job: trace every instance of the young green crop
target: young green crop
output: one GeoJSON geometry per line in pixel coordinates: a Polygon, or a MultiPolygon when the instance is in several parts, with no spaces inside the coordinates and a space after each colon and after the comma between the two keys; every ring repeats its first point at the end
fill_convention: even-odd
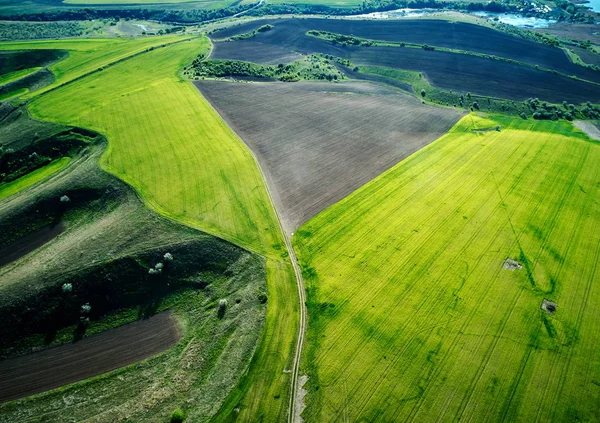
{"type": "Polygon", "coordinates": [[[281,237],[263,182],[250,154],[240,141],[190,83],[180,79],[175,73],[209,45],[206,38],[152,51],[116,65],[36,99],[29,108],[34,117],[65,124],[71,124],[95,130],[107,136],[110,144],[102,160],[103,167],[135,187],[147,204],[156,211],[173,219],[232,241],[242,246],[265,254],[283,251],[281,237]]]}
{"type": "Polygon", "coordinates": [[[600,145],[566,123],[467,115],[446,135],[303,225],[297,232],[294,240],[308,285],[309,333],[304,369],[309,376],[305,421],[593,421],[600,411],[600,368],[595,358],[600,335],[594,310],[600,305],[600,292],[595,287],[600,279],[600,184],[600,145]],[[557,303],[557,311],[551,315],[540,308],[544,298],[557,303]],[[512,271],[502,267],[507,257],[518,261],[524,268],[512,271]]]}
{"type": "Polygon", "coordinates": [[[55,77],[55,81],[47,86],[26,96],[30,98],[44,92],[117,61],[148,49],[180,40],[186,37],[181,35],[168,35],[170,36],[140,38],[136,39],[68,39],[44,41],[29,41],[0,43],[0,50],[56,49],[68,51],[68,57],[49,66],[55,77]]]}

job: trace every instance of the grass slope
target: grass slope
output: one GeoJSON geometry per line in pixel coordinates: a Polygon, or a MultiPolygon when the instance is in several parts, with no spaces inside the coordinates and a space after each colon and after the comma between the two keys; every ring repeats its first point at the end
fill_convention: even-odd
{"type": "Polygon", "coordinates": [[[105,134],[109,140],[109,147],[103,158],[103,166],[133,186],[153,209],[174,219],[217,235],[250,249],[264,253],[283,250],[275,218],[262,181],[250,155],[232,132],[207,103],[198,95],[193,86],[177,77],[175,72],[194,58],[197,53],[208,47],[207,39],[201,39],[150,52],[79,81],[34,101],[30,108],[34,117],[89,128],[105,134]]]}
{"type": "Polygon", "coordinates": [[[55,81],[51,84],[38,91],[27,96],[29,98],[44,92],[109,64],[150,48],[176,41],[186,37],[179,35],[130,39],[70,39],[47,41],[29,41],[0,43],[0,50],[21,50],[50,49],[67,50],[69,54],[66,58],[49,66],[55,77],[55,81]]]}
{"type": "Polygon", "coordinates": [[[309,334],[304,366],[309,376],[305,421],[594,421],[600,411],[600,363],[595,352],[600,338],[596,315],[600,302],[598,265],[600,261],[599,146],[569,124],[468,116],[462,119],[451,132],[303,225],[294,237],[308,285],[309,334]],[[540,309],[544,297],[558,303],[557,313],[551,315],[540,309]],[[502,267],[508,257],[518,260],[524,268],[512,272],[502,267]]]}
{"type": "Polygon", "coordinates": [[[43,180],[66,167],[69,163],[71,159],[70,157],[64,157],[53,161],[49,164],[30,173],[14,181],[0,185],[0,200],[5,198],[25,189],[34,184],[43,180]]]}
{"type": "Polygon", "coordinates": [[[236,418],[240,421],[255,421],[255,415],[264,415],[266,420],[277,421],[286,413],[289,377],[282,369],[289,368],[293,354],[297,323],[295,283],[275,215],[262,178],[248,150],[189,82],[180,79],[175,73],[209,46],[207,38],[191,41],[152,51],[89,76],[37,99],[31,105],[30,110],[35,117],[92,128],[106,135],[109,141],[109,147],[102,160],[103,167],[132,185],[152,209],[175,220],[226,239],[268,257],[268,315],[263,342],[254,358],[247,379],[230,397],[220,416],[225,419],[236,418]],[[233,408],[241,408],[239,415],[233,408]]]}

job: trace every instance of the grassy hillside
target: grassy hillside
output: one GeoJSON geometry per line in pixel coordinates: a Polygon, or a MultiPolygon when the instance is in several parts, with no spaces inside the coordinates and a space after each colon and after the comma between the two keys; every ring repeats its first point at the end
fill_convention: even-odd
{"type": "Polygon", "coordinates": [[[309,328],[308,347],[304,365],[309,378],[305,421],[332,421],[594,421],[600,411],[600,366],[595,352],[600,339],[595,312],[600,305],[600,293],[593,284],[599,280],[600,244],[599,166],[600,146],[567,123],[547,123],[470,115],[462,119],[451,132],[303,225],[294,237],[308,285],[309,328]],[[541,309],[544,298],[557,303],[554,314],[541,309]],[[503,267],[509,257],[523,267],[512,271],[503,267]]]}
{"type": "Polygon", "coordinates": [[[62,123],[76,124],[105,134],[109,140],[109,148],[103,158],[103,166],[136,188],[147,203],[157,211],[174,219],[233,241],[242,246],[264,253],[283,251],[276,221],[260,176],[249,154],[233,133],[192,86],[175,75],[176,71],[192,60],[197,53],[208,48],[207,39],[201,39],[153,51],[117,65],[35,100],[29,108],[35,117],[62,123]]]}
{"type": "Polygon", "coordinates": [[[109,139],[109,147],[102,160],[103,167],[132,185],[152,209],[170,218],[226,239],[268,257],[268,314],[262,343],[243,384],[232,394],[222,411],[221,418],[254,421],[256,415],[264,415],[267,420],[278,420],[285,415],[290,376],[282,371],[290,367],[296,332],[297,312],[296,287],[273,209],[260,173],[247,149],[191,84],[179,78],[176,72],[209,46],[207,39],[197,39],[146,53],[70,84],[37,99],[29,107],[35,117],[61,123],[75,124],[102,132],[109,139]],[[241,408],[239,415],[233,408],[241,408]]]}
{"type": "Polygon", "coordinates": [[[180,35],[170,35],[168,36],[133,39],[69,39],[50,41],[29,41],[0,43],[0,50],[6,50],[51,49],[68,51],[68,57],[49,66],[56,80],[51,84],[38,91],[27,96],[28,98],[105,66],[111,63],[147,49],[186,38],[180,35]]]}

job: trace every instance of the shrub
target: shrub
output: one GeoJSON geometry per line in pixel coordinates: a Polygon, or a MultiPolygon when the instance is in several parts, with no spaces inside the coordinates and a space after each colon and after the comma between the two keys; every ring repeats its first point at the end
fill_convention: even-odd
{"type": "Polygon", "coordinates": [[[421,96],[424,97],[426,96],[426,92],[423,88],[420,92],[421,96]]]}
{"type": "Polygon", "coordinates": [[[224,315],[226,311],[228,303],[226,299],[220,299],[218,303],[218,311],[217,313],[219,318],[222,318],[224,315]]]}
{"type": "Polygon", "coordinates": [[[185,414],[182,409],[177,409],[172,412],[170,420],[171,423],[182,423],[185,419],[185,414]]]}

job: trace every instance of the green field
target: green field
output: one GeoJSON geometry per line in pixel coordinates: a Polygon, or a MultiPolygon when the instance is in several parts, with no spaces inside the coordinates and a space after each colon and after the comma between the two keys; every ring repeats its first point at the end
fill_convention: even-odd
{"type": "Polygon", "coordinates": [[[297,231],[294,240],[308,285],[309,331],[303,371],[310,376],[304,417],[307,422],[362,421],[507,421],[596,421],[600,412],[600,363],[597,352],[600,336],[596,313],[600,305],[599,289],[600,234],[600,145],[566,123],[540,122],[503,117],[483,118],[472,114],[462,119],[449,133],[309,221],[297,231]],[[502,267],[507,257],[519,261],[523,269],[511,271],[502,267]],[[558,307],[552,315],[540,308],[544,298],[556,302],[558,307]]]}
{"type": "Polygon", "coordinates": [[[0,85],[3,85],[10,82],[17,80],[33,73],[42,68],[40,67],[36,67],[34,68],[26,69],[8,73],[0,76],[0,85]]]}
{"type": "Polygon", "coordinates": [[[184,39],[186,36],[176,35],[168,36],[155,36],[146,38],[130,39],[69,39],[46,41],[29,41],[0,43],[0,50],[54,49],[67,50],[70,55],[66,58],[48,67],[55,75],[55,82],[27,96],[29,98],[44,92],[117,61],[150,48],[184,39]]]}
{"type": "Polygon", "coordinates": [[[53,161],[49,164],[26,175],[14,181],[0,185],[0,200],[1,200],[27,188],[32,185],[43,180],[66,167],[69,163],[71,159],[70,157],[64,157],[53,161]]]}
{"type": "Polygon", "coordinates": [[[253,421],[255,415],[265,415],[267,419],[276,420],[285,415],[290,377],[281,371],[290,366],[296,334],[297,310],[296,287],[274,211],[260,173],[247,149],[191,84],[178,76],[178,71],[209,47],[208,39],[202,38],[152,51],[110,67],[35,99],[29,108],[35,118],[93,129],[107,136],[110,144],[102,160],[103,167],[134,187],[149,207],[165,216],[228,240],[268,257],[268,274],[269,304],[264,339],[254,360],[248,377],[230,398],[222,414],[224,419],[231,415],[234,407],[242,407],[238,420],[253,421]]]}

